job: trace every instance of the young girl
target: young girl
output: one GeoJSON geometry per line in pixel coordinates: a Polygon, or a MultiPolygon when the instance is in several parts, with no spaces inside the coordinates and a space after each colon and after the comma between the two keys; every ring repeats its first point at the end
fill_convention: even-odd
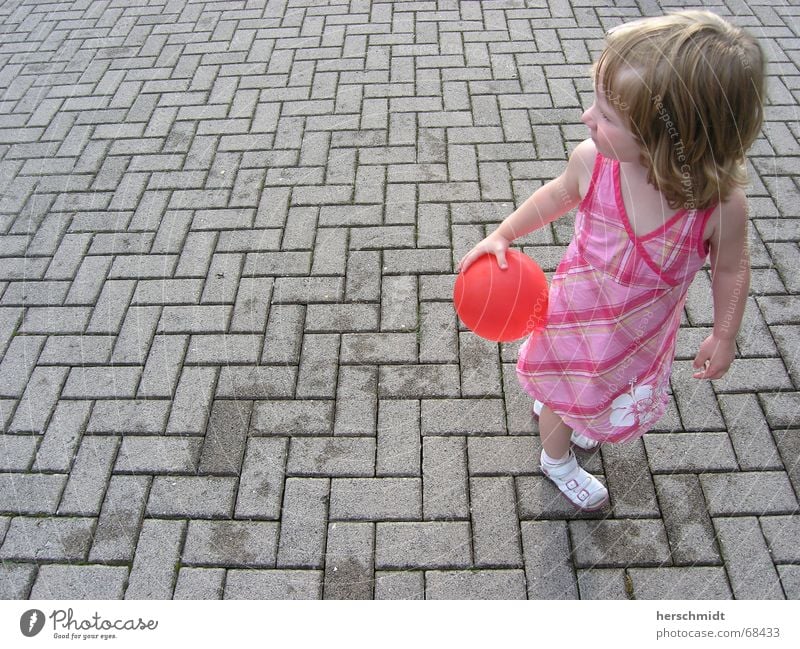
{"type": "Polygon", "coordinates": [[[710,253],[714,318],[713,332],[702,343],[694,361],[695,378],[719,379],[731,365],[749,286],[744,154],[757,136],[763,119],[764,58],[758,43],[749,35],[708,11],[685,11],[622,25],[609,32],[605,48],[594,68],[595,102],[580,118],[592,135],[574,149],[563,175],[541,187],[459,262],[459,273],[484,253],[494,253],[501,268],[506,268],[505,253],[512,240],[544,226],[579,204],[573,238],[551,281],[548,324],[530,336],[521,348],[517,370],[522,387],[534,398],[542,442],[541,469],[576,507],[588,511],[600,509],[609,499],[602,483],[579,466],[569,442],[588,450],[603,442],[620,442],[641,436],[664,414],[677,333],[688,287],[710,253]]]}

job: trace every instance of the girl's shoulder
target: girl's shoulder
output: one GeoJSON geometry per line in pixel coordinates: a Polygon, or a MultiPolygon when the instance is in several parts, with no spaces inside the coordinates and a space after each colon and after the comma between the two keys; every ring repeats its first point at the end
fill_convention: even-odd
{"type": "Polygon", "coordinates": [[[720,240],[724,234],[734,235],[746,230],[748,217],[748,203],[744,189],[740,187],[735,187],[724,201],[719,202],[708,217],[703,234],[703,241],[710,243],[720,240]]]}
{"type": "Polygon", "coordinates": [[[591,139],[586,139],[577,145],[570,156],[566,172],[577,185],[581,201],[585,196],[589,188],[598,154],[595,144],[591,139]]]}

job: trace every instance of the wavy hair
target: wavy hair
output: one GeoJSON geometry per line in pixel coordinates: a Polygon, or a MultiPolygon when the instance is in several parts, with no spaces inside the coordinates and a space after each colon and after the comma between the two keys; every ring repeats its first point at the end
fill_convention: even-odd
{"type": "Polygon", "coordinates": [[[691,10],[626,23],[608,32],[605,46],[593,70],[596,88],[601,87],[608,101],[627,122],[628,127],[641,143],[642,163],[648,170],[648,181],[662,192],[671,208],[704,209],[727,198],[733,188],[746,185],[745,153],[758,135],[762,124],[765,89],[765,59],[761,47],[751,35],[710,12],[691,10]]]}

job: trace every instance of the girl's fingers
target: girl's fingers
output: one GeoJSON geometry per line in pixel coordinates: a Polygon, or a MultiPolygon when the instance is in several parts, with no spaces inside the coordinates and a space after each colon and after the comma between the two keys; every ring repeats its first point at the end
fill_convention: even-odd
{"type": "Polygon", "coordinates": [[[495,254],[498,262],[499,267],[502,269],[506,269],[507,267],[506,255],[505,250],[501,250],[495,254]]]}
{"type": "Polygon", "coordinates": [[[710,360],[706,360],[702,370],[693,374],[694,378],[712,380],[718,379],[725,375],[729,367],[720,367],[716,365],[712,365],[710,360]]]}

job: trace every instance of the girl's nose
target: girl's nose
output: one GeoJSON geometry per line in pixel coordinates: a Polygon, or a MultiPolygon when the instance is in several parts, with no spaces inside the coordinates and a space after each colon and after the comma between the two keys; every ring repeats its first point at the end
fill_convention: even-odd
{"type": "Polygon", "coordinates": [[[593,122],[592,112],[594,107],[593,105],[583,113],[580,119],[587,126],[591,127],[593,122]]]}

